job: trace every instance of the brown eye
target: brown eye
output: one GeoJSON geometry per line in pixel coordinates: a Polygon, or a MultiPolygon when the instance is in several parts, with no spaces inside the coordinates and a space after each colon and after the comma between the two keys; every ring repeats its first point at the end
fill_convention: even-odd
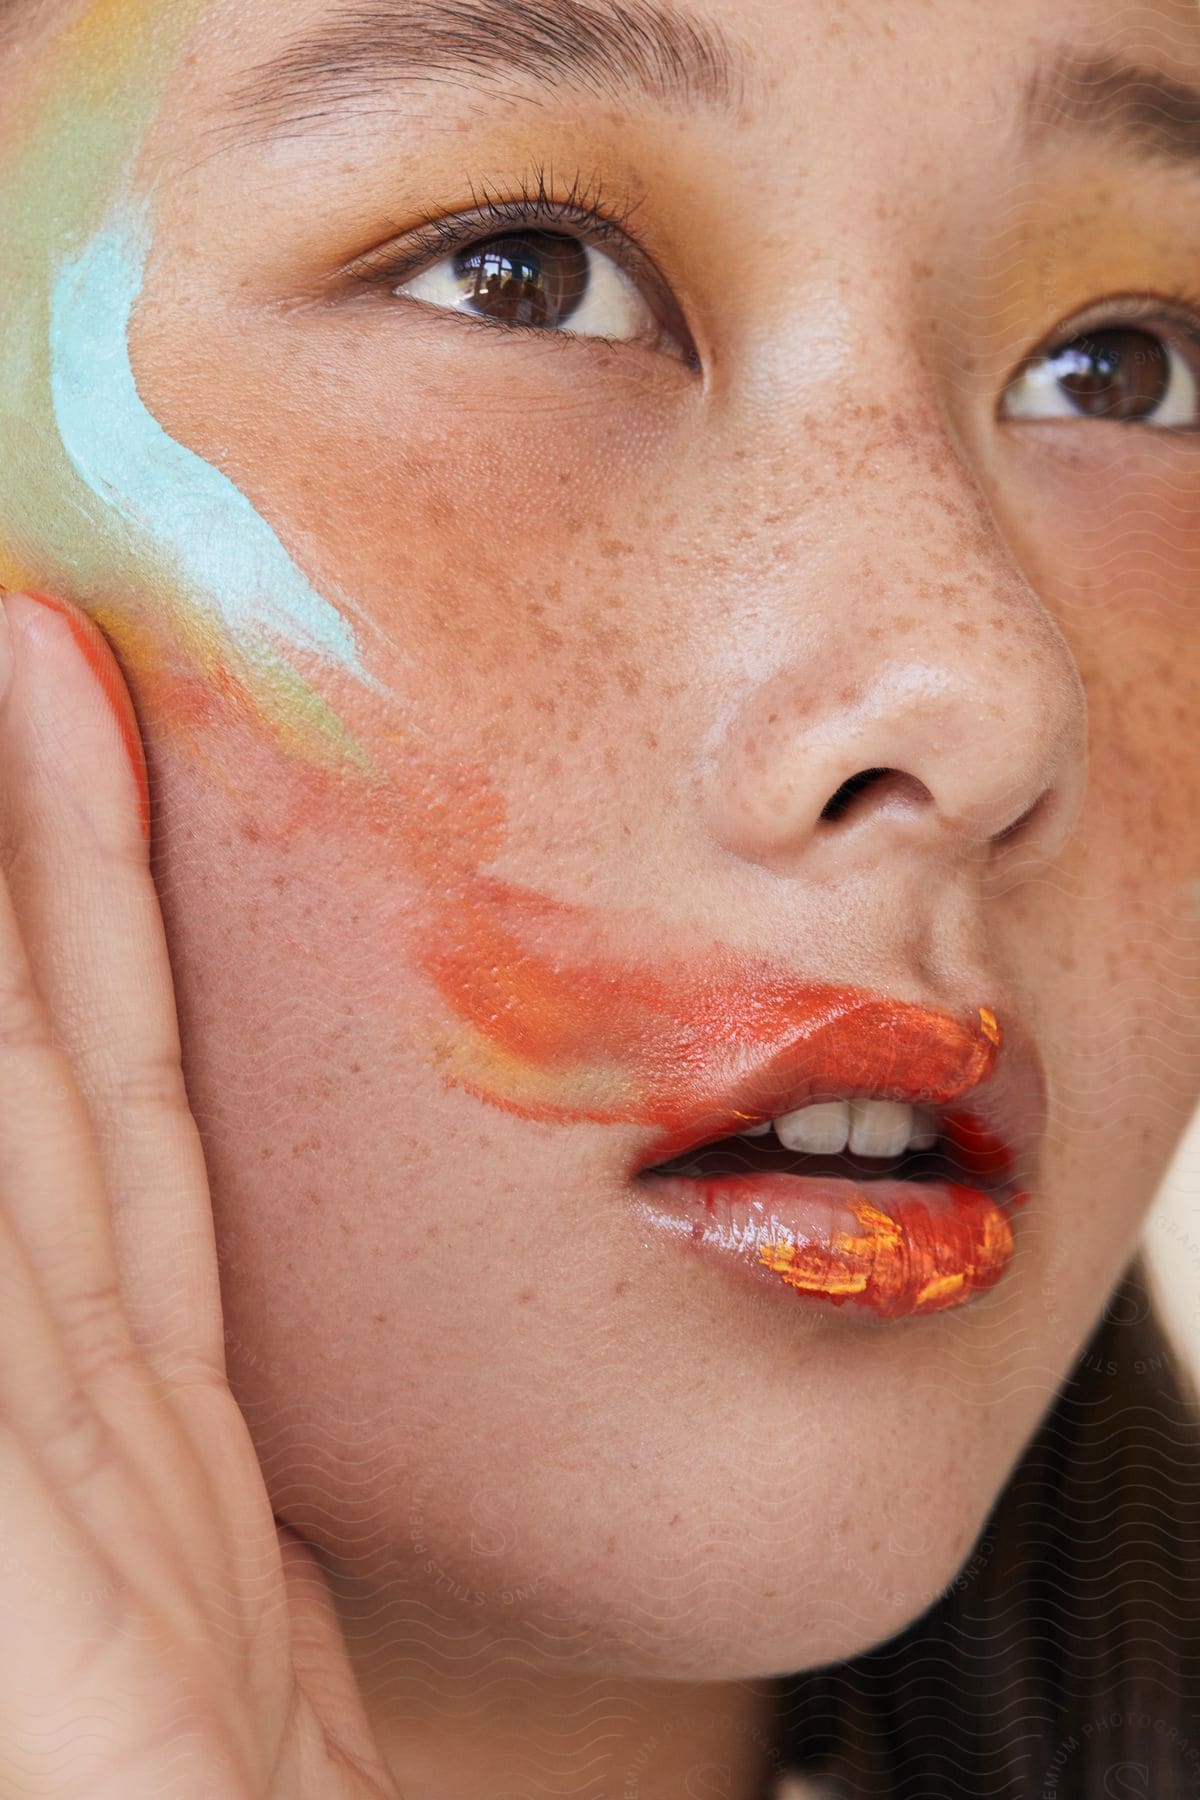
{"type": "Polygon", "coordinates": [[[1159,335],[1130,326],[1113,326],[1079,335],[1047,353],[1030,357],[1018,370],[1005,392],[1000,416],[1012,419],[1095,419],[1151,425],[1162,428],[1193,429],[1200,427],[1200,406],[1196,372],[1183,353],[1159,335]]]}
{"type": "Polygon", "coordinates": [[[555,327],[564,323],[583,300],[590,279],[586,247],[577,240],[558,234],[535,232],[492,239],[456,252],[452,258],[455,279],[465,300],[476,310],[507,324],[555,327]]]}
{"type": "Polygon", "coordinates": [[[392,293],[508,326],[658,345],[664,336],[661,323],[640,287],[612,257],[583,239],[555,232],[524,229],[468,243],[448,253],[392,289],[392,293]]]}

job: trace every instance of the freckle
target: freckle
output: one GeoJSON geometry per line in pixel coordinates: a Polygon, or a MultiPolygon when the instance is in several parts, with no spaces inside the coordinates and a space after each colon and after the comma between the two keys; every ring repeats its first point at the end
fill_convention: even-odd
{"type": "Polygon", "coordinates": [[[385,1324],[387,1323],[387,1314],[380,1313],[373,1315],[374,1322],[385,1324]]]}
{"type": "Polygon", "coordinates": [[[960,620],[955,622],[954,628],[959,634],[971,638],[976,638],[979,634],[978,627],[970,621],[960,620]]]}
{"type": "Polygon", "coordinates": [[[426,1236],[429,1241],[439,1241],[441,1237],[441,1228],[436,1224],[431,1224],[426,1229],[426,1236]]]}
{"type": "Polygon", "coordinates": [[[616,1554],[617,1539],[611,1536],[606,1541],[606,1555],[612,1556],[616,1554]]]}
{"type": "Polygon", "coordinates": [[[349,1071],[356,1074],[361,1072],[361,1064],[356,1061],[349,1064],[349,1071]]]}
{"type": "Polygon", "coordinates": [[[677,1513],[669,1520],[669,1527],[676,1527],[681,1521],[681,1514],[677,1513]]]}
{"type": "Polygon", "coordinates": [[[518,1295],[518,1303],[524,1305],[528,1304],[536,1299],[536,1290],[533,1288],[524,1288],[518,1295]]]}
{"type": "Polygon", "coordinates": [[[646,736],[648,747],[654,749],[658,749],[658,741],[657,737],[653,732],[647,731],[646,736]]]}
{"type": "Polygon", "coordinates": [[[627,1279],[621,1279],[616,1282],[613,1291],[614,1298],[622,1298],[628,1290],[629,1285],[627,1279]]]}

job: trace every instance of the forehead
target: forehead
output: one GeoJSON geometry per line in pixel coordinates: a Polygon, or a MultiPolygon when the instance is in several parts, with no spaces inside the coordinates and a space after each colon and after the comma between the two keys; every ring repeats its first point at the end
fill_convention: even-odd
{"type": "Polygon", "coordinates": [[[552,96],[571,101],[577,114],[627,112],[718,132],[768,132],[779,156],[805,154],[838,137],[838,122],[851,116],[859,143],[882,138],[901,151],[954,140],[988,154],[1008,143],[1039,63],[1047,72],[1063,53],[1148,63],[1184,81],[1200,75],[1200,2],[1189,0],[1063,0],[1050,12],[1037,0],[864,0],[806,0],[782,7],[777,0],[374,0],[369,6],[340,0],[90,0],[79,9],[73,39],[93,37],[98,60],[139,70],[156,99],[156,140],[191,156],[194,141],[216,153],[239,142],[343,131],[388,114],[421,119],[431,131],[482,129],[492,120],[477,104],[482,92],[529,116],[552,96]]]}

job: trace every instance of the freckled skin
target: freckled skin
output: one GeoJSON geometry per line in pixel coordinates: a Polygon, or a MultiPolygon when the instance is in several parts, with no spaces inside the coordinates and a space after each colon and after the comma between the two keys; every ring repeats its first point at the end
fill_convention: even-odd
{"type": "MultiPolygon", "coordinates": [[[[373,664],[398,701],[331,686],[327,697],[387,779],[315,773],[241,714],[237,694],[164,687],[150,611],[124,659],[149,754],[157,873],[172,949],[187,1070],[213,1183],[234,1380],[285,1515],[380,1594],[381,1618],[429,1630],[412,1665],[454,1655],[460,1632],[502,1635],[532,1660],[577,1631],[580,1673],[729,1680],[846,1655],[900,1627],[949,1579],[1122,1268],[1198,1090],[1195,757],[1200,450],[1109,424],[997,424],[995,402],[1011,366],[1072,311],[1131,284],[1130,257],[1105,258],[1131,211],[1155,215],[1136,252],[1138,286],[1185,282],[1200,247],[1192,194],[1168,171],[1128,171],[1106,152],[1019,161],[994,121],[996,91],[1044,33],[1044,8],[933,4],[902,34],[864,0],[833,37],[810,9],[730,2],[713,10],[768,55],[771,92],[736,128],[561,106],[464,111],[473,128],[443,135],[436,109],[397,100],[282,148],[205,136],[220,85],[323,4],[211,9],[167,83],[140,169],[166,172],[132,354],[142,399],[168,432],[233,479],[321,588],[337,589],[383,630],[373,664]],[[1037,1036],[1051,1088],[1048,1141],[1005,1277],[967,1307],[883,1326],[851,1305],[830,1317],[749,1297],[639,1241],[622,1182],[646,1129],[634,1120],[524,1117],[446,1079],[456,1048],[421,959],[431,940],[469,963],[512,892],[526,896],[537,965],[706,970],[724,957],[935,1003],[1008,997],[1037,1036]],[[651,191],[638,220],[711,357],[709,392],[677,362],[620,346],[548,345],[416,316],[397,299],[290,305],[366,239],[469,204],[468,175],[506,186],[551,153],[556,167],[611,165],[651,191]],[[845,779],[872,766],[896,771],[832,825],[820,813],[845,779]],[[907,1552],[881,1577],[874,1539],[884,1510],[907,1552]],[[479,1551],[490,1507],[511,1522],[494,1558],[479,1551]],[[1002,856],[988,842],[1049,793],[1002,856]]],[[[1142,47],[1170,41],[1200,69],[1180,13],[1078,3],[1072,23],[1142,47]]],[[[421,1678],[377,1652],[393,1705],[420,1714],[421,1678]]],[[[497,1007],[522,1003],[520,958],[502,967],[497,1007]]],[[[602,1007],[588,1070],[606,1059],[602,1007]]]]}

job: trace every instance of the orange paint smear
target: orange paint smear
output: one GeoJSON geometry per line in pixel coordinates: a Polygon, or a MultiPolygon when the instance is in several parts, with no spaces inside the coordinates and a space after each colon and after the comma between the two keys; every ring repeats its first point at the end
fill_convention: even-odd
{"type": "MultiPolygon", "coordinates": [[[[785,1049],[803,1031],[808,1055],[829,1085],[884,1092],[895,1082],[920,1083],[929,1105],[946,1104],[992,1072],[1001,1032],[989,1010],[965,1018],[848,986],[784,979],[764,960],[714,945],[705,957],[659,956],[655,968],[610,957],[583,958],[570,946],[595,934],[587,911],[486,877],[475,877],[439,907],[420,954],[420,966],[462,1027],[445,1048],[443,1077],[505,1111],[543,1120],[643,1123],[692,1136],[698,1106],[723,1117],[731,1078],[785,1049]]],[[[664,1138],[661,1159],[674,1153],[670,1138],[664,1138]]]]}
{"type": "Polygon", "coordinates": [[[954,1308],[1000,1280],[1013,1254],[1013,1229],[1002,1204],[977,1189],[948,1185],[953,1207],[931,1211],[922,1201],[902,1202],[888,1215],[873,1206],[862,1191],[847,1205],[860,1229],[835,1233],[828,1244],[777,1242],[761,1246],[760,1261],[797,1292],[829,1300],[836,1305],[855,1303],[888,1318],[920,1315],[954,1308]]]}
{"type": "Polygon", "coordinates": [[[149,788],[144,752],[135,713],[120,671],[101,631],[84,615],[71,610],[64,603],[40,593],[26,591],[28,598],[59,614],[66,620],[78,649],[95,677],[116,718],[137,791],[139,825],[144,838],[149,839],[151,833],[149,788]]]}

